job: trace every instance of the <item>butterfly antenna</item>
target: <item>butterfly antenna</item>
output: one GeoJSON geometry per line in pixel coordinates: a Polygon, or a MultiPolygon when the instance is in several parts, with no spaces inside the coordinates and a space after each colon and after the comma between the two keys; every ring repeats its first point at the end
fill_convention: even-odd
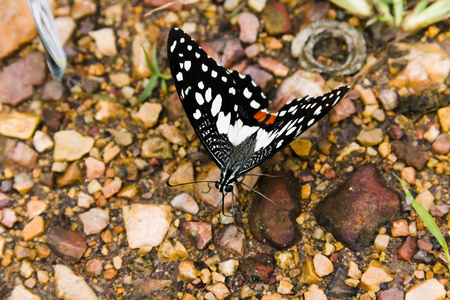
{"type": "Polygon", "coordinates": [[[191,184],[202,183],[208,183],[208,186],[211,190],[211,187],[209,185],[211,183],[215,183],[215,181],[197,181],[184,183],[176,184],[170,184],[169,180],[167,180],[166,184],[170,187],[175,187],[187,185],[191,184]]]}
{"type": "Polygon", "coordinates": [[[245,176],[249,175],[250,176],[264,176],[272,178],[278,178],[285,177],[288,175],[275,175],[263,174],[247,173],[246,172],[245,176]]]}
{"type": "Polygon", "coordinates": [[[250,186],[242,182],[240,182],[238,183],[244,186],[261,196],[276,206],[280,208],[284,209],[286,209],[282,207],[266,196],[260,192],[254,189],[250,186]]]}

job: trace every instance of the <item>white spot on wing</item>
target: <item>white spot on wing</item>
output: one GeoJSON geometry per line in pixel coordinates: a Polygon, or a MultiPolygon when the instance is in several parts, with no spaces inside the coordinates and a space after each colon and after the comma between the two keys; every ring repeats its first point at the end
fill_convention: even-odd
{"type": "Polygon", "coordinates": [[[198,84],[199,89],[203,89],[204,88],[204,84],[201,80],[198,84]]]}
{"type": "Polygon", "coordinates": [[[200,58],[200,55],[197,51],[195,54],[196,58],[200,58]]]}
{"type": "Polygon", "coordinates": [[[185,42],[185,38],[181,38],[180,41],[180,43],[184,43],[185,42]]]}
{"type": "Polygon", "coordinates": [[[312,119],[308,121],[307,126],[311,126],[314,122],[315,120],[313,117],[312,119]]]}
{"type": "Polygon", "coordinates": [[[282,110],[279,114],[280,117],[284,116],[286,113],[285,109],[283,112],[282,110]]]}
{"type": "Polygon", "coordinates": [[[228,113],[225,117],[225,115],[222,110],[219,114],[216,125],[219,133],[222,134],[227,134],[229,129],[231,117],[231,113],[228,113]]]}
{"type": "Polygon", "coordinates": [[[219,112],[221,108],[222,102],[222,98],[219,93],[215,98],[212,104],[211,109],[211,113],[214,118],[219,112]]]}
{"type": "Polygon", "coordinates": [[[209,67],[204,64],[202,64],[202,70],[205,72],[207,72],[208,68],[209,67]]]}
{"type": "Polygon", "coordinates": [[[191,61],[187,60],[186,60],[184,64],[186,71],[189,71],[191,67],[191,61]]]}
{"type": "Polygon", "coordinates": [[[204,102],[204,98],[203,97],[200,93],[196,92],[195,94],[195,98],[197,102],[199,105],[203,105],[204,102]]]}
{"type": "Polygon", "coordinates": [[[248,89],[249,88],[245,88],[243,92],[243,94],[247,99],[251,99],[250,98],[252,94],[248,89]]]}
{"type": "Polygon", "coordinates": [[[235,87],[230,87],[229,89],[229,93],[233,95],[235,95],[236,91],[234,88],[235,87]]]}
{"type": "Polygon", "coordinates": [[[188,45],[187,48],[188,51],[191,51],[192,50],[192,46],[190,45],[188,45]]]}
{"type": "Polygon", "coordinates": [[[314,115],[319,115],[321,113],[322,107],[320,106],[315,110],[314,115]]]}
{"type": "Polygon", "coordinates": [[[206,102],[210,102],[212,98],[212,89],[210,88],[208,88],[205,93],[205,98],[206,102]]]}
{"type": "Polygon", "coordinates": [[[257,109],[261,106],[260,105],[257,101],[253,100],[250,102],[250,106],[255,109],[257,109]]]}
{"type": "Polygon", "coordinates": [[[277,143],[276,148],[280,148],[283,143],[284,140],[281,140],[277,143]]]}
{"type": "Polygon", "coordinates": [[[211,73],[211,77],[216,78],[218,74],[215,70],[212,70],[211,73]]]}
{"type": "Polygon", "coordinates": [[[223,76],[221,78],[223,82],[227,82],[227,77],[223,76]]]}
{"type": "Polygon", "coordinates": [[[171,52],[173,53],[177,43],[177,41],[174,41],[171,46],[170,49],[171,52]]]}
{"type": "Polygon", "coordinates": [[[183,75],[180,71],[176,76],[176,80],[179,81],[183,81],[183,75]]]}
{"type": "Polygon", "coordinates": [[[197,109],[193,115],[193,117],[197,120],[201,117],[201,113],[199,109],[197,109]]]}

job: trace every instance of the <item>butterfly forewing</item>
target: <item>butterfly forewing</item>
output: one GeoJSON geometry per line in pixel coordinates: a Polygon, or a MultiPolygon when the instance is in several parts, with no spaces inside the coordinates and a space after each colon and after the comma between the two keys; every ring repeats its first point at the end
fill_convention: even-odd
{"type": "Polygon", "coordinates": [[[217,165],[223,167],[234,147],[244,140],[246,136],[257,130],[257,120],[252,117],[260,110],[267,107],[268,103],[260,88],[252,81],[250,76],[244,76],[235,71],[231,71],[220,66],[194,41],[180,29],[175,28],[169,33],[168,44],[168,57],[171,70],[179,96],[187,115],[199,138],[217,165]]]}
{"type": "Polygon", "coordinates": [[[199,138],[217,165],[227,174],[225,166],[230,157],[235,160],[246,160],[238,161],[239,169],[239,174],[243,174],[261,163],[296,138],[330,111],[349,90],[349,86],[344,86],[318,97],[307,97],[300,99],[296,99],[285,105],[278,113],[269,113],[266,109],[269,103],[261,90],[252,80],[250,76],[244,76],[235,71],[228,70],[220,66],[202,50],[200,46],[181,30],[174,27],[169,34],[168,43],[168,56],[171,70],[179,96],[187,115],[199,138]],[[236,155],[236,150],[249,148],[240,146],[245,142],[250,142],[254,149],[244,155],[236,155]]]}

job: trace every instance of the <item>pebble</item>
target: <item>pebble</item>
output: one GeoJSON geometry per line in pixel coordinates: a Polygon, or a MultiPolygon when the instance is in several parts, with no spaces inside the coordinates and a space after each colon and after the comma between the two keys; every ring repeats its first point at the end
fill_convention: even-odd
{"type": "Polygon", "coordinates": [[[290,146],[295,153],[301,158],[303,159],[307,159],[310,153],[310,151],[312,147],[312,142],[308,140],[304,139],[296,139],[290,143],[290,146]]]}
{"type": "Polygon", "coordinates": [[[17,221],[17,218],[15,213],[14,210],[13,210],[9,208],[3,208],[2,211],[2,215],[1,224],[6,227],[8,228],[12,228],[17,221]]]}
{"type": "Polygon", "coordinates": [[[206,287],[207,290],[213,293],[215,297],[219,300],[222,300],[228,297],[231,293],[228,289],[224,283],[217,283],[213,285],[211,285],[206,287]]]}
{"type": "Polygon", "coordinates": [[[21,142],[18,142],[15,147],[13,152],[10,157],[12,161],[18,165],[31,169],[35,167],[37,163],[39,158],[39,154],[26,144],[21,142]]]}
{"type": "Polygon", "coordinates": [[[216,237],[216,245],[224,249],[238,254],[239,255],[244,255],[245,245],[245,235],[239,230],[237,226],[233,225],[229,225],[224,228],[220,230],[220,231],[216,237]]]}
{"type": "Polygon", "coordinates": [[[158,254],[158,258],[168,260],[166,261],[183,260],[188,259],[189,255],[185,247],[178,241],[172,242],[168,240],[165,240],[159,247],[158,254]]]}
{"type": "Polygon", "coordinates": [[[60,187],[75,185],[83,182],[84,178],[83,172],[82,171],[79,167],[77,161],[75,161],[66,169],[63,175],[56,180],[57,185],[60,187]]]}
{"type": "Polygon", "coordinates": [[[47,209],[47,205],[44,201],[38,200],[32,200],[27,203],[27,217],[30,219],[32,219],[43,212],[47,209]]]}
{"type": "Polygon", "coordinates": [[[389,235],[381,234],[379,234],[375,239],[374,244],[375,248],[381,251],[385,251],[389,243],[390,237],[389,235]]]}
{"type": "Polygon", "coordinates": [[[398,140],[402,138],[404,134],[403,130],[399,127],[396,125],[394,124],[389,127],[388,133],[392,140],[398,140]]]}
{"type": "MultiPolygon", "coordinates": [[[[222,197],[222,193],[218,189],[214,188],[209,188],[207,183],[199,183],[194,186],[198,199],[199,199],[217,208],[220,203],[221,206],[222,197]]],[[[221,171],[215,164],[214,165],[210,165],[211,169],[206,173],[206,177],[200,178],[196,178],[196,180],[212,181],[216,181],[220,176],[221,171]]],[[[231,193],[228,193],[224,200],[224,208],[230,207],[233,201],[231,193]]],[[[235,184],[233,192],[236,195],[240,194],[235,184]]],[[[234,206],[239,205],[234,200],[234,206]]]]}
{"type": "Polygon", "coordinates": [[[35,149],[40,153],[44,152],[53,148],[54,144],[53,140],[45,133],[39,130],[37,131],[36,131],[33,137],[33,144],[35,149]]]}
{"type": "Polygon", "coordinates": [[[98,30],[89,32],[89,36],[91,36],[95,41],[95,43],[99,52],[106,56],[110,56],[113,57],[117,55],[117,50],[116,46],[114,30],[111,28],[103,28],[98,30]]]}
{"type": "Polygon", "coordinates": [[[409,229],[407,220],[403,219],[393,222],[392,226],[391,233],[393,237],[408,236],[409,234],[409,229]]]}
{"type": "Polygon", "coordinates": [[[199,272],[196,268],[193,262],[189,261],[181,261],[178,267],[179,275],[182,278],[190,281],[195,279],[198,278],[198,274],[199,272]]]}
{"type": "Polygon", "coordinates": [[[6,299],[10,300],[41,300],[41,297],[32,293],[21,284],[19,284],[14,287],[9,298],[6,299]]]}
{"type": "Polygon", "coordinates": [[[387,266],[382,266],[377,260],[372,260],[368,268],[363,274],[361,278],[361,287],[368,291],[377,292],[380,290],[380,284],[393,281],[394,276],[390,272],[387,266]]]}
{"type": "Polygon", "coordinates": [[[301,277],[300,275],[299,282],[302,284],[309,284],[321,282],[324,279],[320,278],[316,273],[315,274],[313,261],[308,257],[307,256],[304,261],[301,272],[301,277]]]}
{"type": "Polygon", "coordinates": [[[65,95],[65,88],[61,82],[59,81],[51,81],[46,83],[42,89],[41,95],[41,99],[44,101],[62,101],[65,95]]]}
{"type": "Polygon", "coordinates": [[[150,70],[147,65],[143,48],[144,48],[149,55],[151,53],[151,49],[150,44],[144,34],[138,34],[134,36],[131,46],[132,50],[131,51],[131,58],[132,66],[133,78],[138,79],[149,78],[152,74],[150,70]]]}
{"type": "Polygon", "coordinates": [[[446,291],[444,287],[437,279],[433,278],[421,282],[417,284],[407,291],[405,298],[405,300],[439,300],[444,299],[446,295],[446,291]]]}
{"type": "Polygon", "coordinates": [[[269,281],[274,271],[275,267],[274,257],[272,255],[265,253],[260,253],[255,255],[250,256],[243,259],[240,264],[240,269],[247,280],[265,283],[269,281]]]}
{"type": "Polygon", "coordinates": [[[448,213],[449,211],[449,206],[447,205],[438,205],[431,207],[429,210],[430,215],[434,217],[442,217],[448,213]]]}
{"type": "Polygon", "coordinates": [[[0,134],[6,136],[26,140],[30,138],[33,134],[36,128],[39,123],[39,117],[28,113],[13,112],[8,114],[0,113],[0,134]]]}
{"type": "Polygon", "coordinates": [[[339,241],[345,243],[348,247],[354,251],[361,251],[373,244],[373,241],[378,234],[378,228],[384,225],[389,224],[400,211],[400,200],[396,192],[395,192],[387,186],[385,181],[377,169],[373,164],[366,164],[358,169],[346,183],[338,187],[338,190],[331,193],[316,206],[315,212],[315,216],[318,223],[331,233],[339,241]],[[361,216],[367,216],[362,219],[361,216]]]}
{"type": "Polygon", "coordinates": [[[15,106],[33,95],[33,85],[41,85],[44,83],[46,75],[46,68],[47,70],[44,54],[37,52],[33,52],[2,69],[2,73],[0,75],[0,103],[8,104],[15,106]]]}
{"type": "Polygon", "coordinates": [[[381,291],[377,294],[378,300],[404,300],[404,291],[396,287],[394,287],[384,291],[381,291]]]}
{"type": "Polygon", "coordinates": [[[274,59],[266,57],[262,57],[258,58],[258,64],[264,69],[270,72],[276,76],[279,77],[286,77],[288,74],[289,70],[290,69],[280,62],[274,59]]]}
{"type": "Polygon", "coordinates": [[[370,88],[365,88],[361,85],[357,84],[354,88],[354,89],[360,96],[362,101],[365,106],[370,105],[378,104],[375,96],[373,92],[370,88]]]}
{"type": "Polygon", "coordinates": [[[119,131],[116,132],[114,136],[114,140],[117,145],[124,146],[128,146],[132,144],[134,139],[135,135],[134,133],[130,132],[124,128],[119,131]]]}
{"type": "Polygon", "coordinates": [[[176,209],[195,215],[199,212],[199,207],[197,203],[194,199],[193,197],[186,193],[182,193],[174,197],[170,202],[171,205],[176,209]]]}
{"type": "Polygon", "coordinates": [[[147,139],[142,143],[141,152],[142,157],[147,158],[165,159],[169,159],[173,158],[173,151],[170,143],[166,140],[159,137],[152,137],[147,139]]]}
{"type": "Polygon", "coordinates": [[[364,146],[375,146],[379,144],[383,141],[384,135],[382,129],[378,128],[375,128],[371,130],[361,130],[357,137],[358,142],[359,142],[364,146]]]}
{"type": "Polygon", "coordinates": [[[102,260],[98,259],[91,259],[86,262],[85,271],[86,269],[86,274],[92,277],[98,277],[101,273],[103,269],[102,262],[102,260]]]}
{"type": "Polygon", "coordinates": [[[433,143],[439,135],[440,132],[436,125],[432,125],[427,131],[426,133],[425,131],[424,138],[427,140],[431,143],[433,143]]]}
{"type": "Polygon", "coordinates": [[[378,147],[378,151],[381,157],[386,158],[391,152],[391,144],[387,142],[382,142],[378,147]]]}
{"type": "Polygon", "coordinates": [[[249,8],[257,12],[263,12],[261,11],[265,8],[267,0],[249,0],[248,3],[249,8]]]}
{"type": "Polygon", "coordinates": [[[92,208],[92,209],[79,215],[80,220],[83,225],[84,234],[89,235],[98,233],[108,226],[109,222],[109,209],[92,208]]]}
{"type": "Polygon", "coordinates": [[[327,300],[327,298],[325,294],[316,284],[312,284],[304,294],[304,300],[327,300]]]}
{"type": "Polygon", "coordinates": [[[130,85],[131,81],[131,79],[129,75],[127,73],[123,72],[117,72],[119,73],[110,74],[109,77],[111,81],[111,83],[118,87],[122,87],[130,85]]]}
{"type": "Polygon", "coordinates": [[[226,277],[234,276],[239,266],[239,261],[235,259],[232,259],[219,263],[218,268],[220,273],[226,277]]]}
{"type": "Polygon", "coordinates": [[[244,50],[247,57],[250,58],[257,56],[260,52],[260,48],[258,44],[253,44],[245,48],[245,50],[244,50]]]}
{"type": "Polygon", "coordinates": [[[252,79],[263,91],[264,92],[268,92],[274,85],[274,76],[269,73],[252,65],[250,65],[241,73],[244,75],[250,75],[252,79]]]}
{"type": "Polygon", "coordinates": [[[406,162],[407,164],[412,166],[418,170],[422,170],[428,161],[429,156],[426,152],[422,151],[417,147],[415,147],[407,143],[398,140],[394,140],[392,144],[395,155],[401,160],[406,162]]]}
{"type": "Polygon", "coordinates": [[[101,100],[96,105],[96,109],[97,111],[94,117],[97,121],[103,122],[105,123],[114,121],[119,119],[123,119],[127,117],[128,115],[127,111],[125,110],[124,106],[119,103],[111,101],[101,100]]]}
{"type": "Polygon", "coordinates": [[[241,42],[251,44],[256,42],[258,34],[259,27],[260,25],[258,17],[253,14],[254,13],[248,12],[243,12],[239,15],[238,22],[240,27],[240,31],[239,38],[241,42]]]}
{"type": "Polygon", "coordinates": [[[55,133],[54,137],[55,143],[55,147],[53,155],[55,161],[72,161],[80,159],[84,155],[90,151],[94,144],[94,140],[92,137],[84,136],[73,130],[63,130],[55,133]]]}
{"type": "Polygon", "coordinates": [[[17,192],[18,190],[19,194],[24,195],[34,186],[34,180],[26,173],[23,172],[19,174],[14,176],[14,182],[13,187],[17,192]]]}
{"type": "Polygon", "coordinates": [[[325,256],[321,254],[316,254],[313,259],[314,267],[316,274],[320,277],[324,277],[330,274],[334,271],[334,268],[332,262],[325,256]]]}
{"type": "Polygon", "coordinates": [[[450,131],[450,106],[445,107],[441,108],[437,111],[437,113],[438,117],[443,131],[446,132],[450,131]]]}
{"type": "Polygon", "coordinates": [[[181,146],[187,143],[186,139],[179,129],[173,125],[163,124],[158,127],[158,129],[162,136],[163,136],[169,141],[174,144],[180,145],[181,146]]]}
{"type": "Polygon", "coordinates": [[[279,281],[279,286],[278,284],[277,292],[281,294],[291,294],[292,292],[293,287],[294,287],[292,283],[286,280],[283,280],[283,279],[279,281]]]}
{"type": "Polygon", "coordinates": [[[18,245],[14,247],[14,254],[18,261],[26,260],[33,261],[35,260],[37,255],[37,251],[33,249],[28,248],[18,245]]]}
{"type": "Polygon", "coordinates": [[[138,112],[132,115],[133,118],[139,120],[144,124],[145,128],[153,128],[157,124],[159,117],[160,114],[162,110],[162,105],[157,103],[153,103],[145,102],[140,108],[138,112]]]}
{"type": "Polygon", "coordinates": [[[433,195],[429,190],[425,190],[416,196],[415,200],[419,203],[427,210],[434,206],[434,199],[435,199],[433,195]]]}
{"type": "Polygon", "coordinates": [[[89,157],[85,159],[86,171],[86,176],[88,180],[88,181],[92,181],[93,179],[102,177],[105,171],[105,165],[102,161],[96,160],[98,159],[91,157],[89,157]]]}
{"type": "Polygon", "coordinates": [[[49,229],[46,241],[47,244],[54,253],[61,258],[70,262],[76,262],[80,260],[87,248],[87,245],[80,233],[64,229],[60,227],[54,227],[49,229]]]}
{"type": "Polygon", "coordinates": [[[209,245],[212,240],[212,231],[211,224],[204,222],[196,222],[182,221],[180,227],[182,235],[189,240],[192,245],[198,249],[203,250],[209,245]]]}
{"type": "Polygon", "coordinates": [[[274,256],[277,265],[280,269],[285,270],[289,269],[295,265],[295,262],[294,257],[291,251],[277,251],[274,256]]]}
{"type": "Polygon", "coordinates": [[[378,98],[386,111],[390,111],[393,110],[398,107],[399,103],[397,94],[396,92],[389,89],[381,89],[378,94],[378,98]]]}
{"type": "Polygon", "coordinates": [[[438,154],[443,155],[447,155],[450,151],[450,133],[443,133],[438,136],[432,145],[432,149],[431,147],[432,152],[438,154]]]}
{"type": "Polygon", "coordinates": [[[62,264],[54,265],[55,274],[55,278],[56,294],[58,298],[62,298],[65,300],[75,300],[79,299],[90,300],[96,300],[98,299],[96,295],[85,281],[82,276],[76,276],[72,270],[68,267],[62,264]]]}
{"type": "Polygon", "coordinates": [[[354,104],[353,101],[347,98],[343,98],[330,112],[329,114],[330,118],[330,122],[333,123],[338,122],[347,118],[356,112],[356,109],[354,104]]]}
{"type": "Polygon", "coordinates": [[[414,256],[418,251],[419,250],[417,246],[416,238],[409,236],[408,236],[402,245],[398,250],[397,248],[397,255],[398,259],[402,260],[411,261],[414,256]]]}
{"type": "Polygon", "coordinates": [[[225,0],[224,4],[223,5],[226,11],[233,11],[239,4],[240,0],[225,0]]]}
{"type": "Polygon", "coordinates": [[[401,173],[402,177],[407,183],[411,184],[415,184],[416,178],[416,172],[414,168],[412,167],[406,167],[402,169],[401,173]]]}
{"type": "Polygon", "coordinates": [[[25,241],[28,241],[33,239],[38,236],[42,235],[45,231],[45,223],[44,218],[40,216],[35,216],[29,223],[25,225],[20,235],[25,241]]]}
{"type": "Polygon", "coordinates": [[[291,29],[291,23],[287,12],[286,7],[283,3],[277,2],[267,4],[262,12],[261,17],[262,18],[265,30],[268,34],[273,36],[276,35],[288,33],[291,29]]]}
{"type": "Polygon", "coordinates": [[[169,228],[172,218],[171,206],[167,205],[147,204],[134,204],[122,207],[123,213],[123,218],[125,226],[128,244],[130,248],[134,249],[138,248],[145,251],[161,244],[169,228]]]}
{"type": "Polygon", "coordinates": [[[102,192],[105,197],[105,198],[109,198],[119,192],[122,186],[122,181],[119,177],[115,177],[114,180],[113,180],[108,183],[106,183],[102,189],[102,192]]]}
{"type": "Polygon", "coordinates": [[[348,276],[351,278],[360,280],[362,274],[361,271],[356,263],[352,261],[350,261],[349,265],[348,276]]]}
{"type": "Polygon", "coordinates": [[[73,19],[77,20],[88,15],[96,14],[95,13],[97,9],[95,1],[89,0],[75,0],[72,8],[71,15],[73,19]]]}

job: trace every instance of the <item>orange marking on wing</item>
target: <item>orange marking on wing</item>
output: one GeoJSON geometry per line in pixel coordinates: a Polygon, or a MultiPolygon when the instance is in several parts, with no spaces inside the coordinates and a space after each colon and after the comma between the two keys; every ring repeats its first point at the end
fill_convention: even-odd
{"type": "Polygon", "coordinates": [[[254,117],[258,122],[262,122],[266,119],[267,113],[266,113],[262,111],[258,111],[254,116],[254,117]]]}
{"type": "Polygon", "coordinates": [[[266,124],[269,125],[275,122],[277,116],[275,115],[270,115],[270,117],[267,121],[266,124]]]}

